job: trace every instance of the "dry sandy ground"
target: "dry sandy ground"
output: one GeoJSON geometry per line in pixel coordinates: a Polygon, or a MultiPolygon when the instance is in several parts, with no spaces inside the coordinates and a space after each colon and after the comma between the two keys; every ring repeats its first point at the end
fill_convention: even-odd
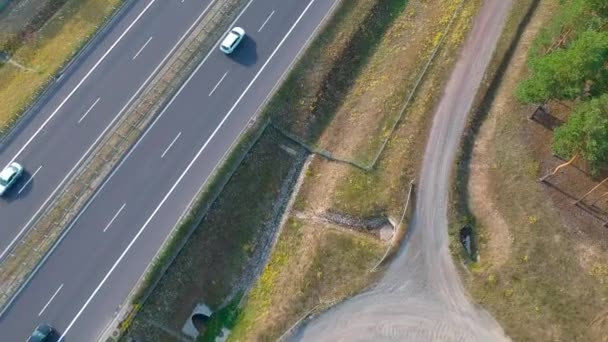
{"type": "Polygon", "coordinates": [[[455,156],[471,105],[493,53],[512,3],[510,0],[487,0],[480,11],[434,115],[434,120],[423,162],[417,203],[411,236],[381,281],[374,288],[335,307],[309,323],[296,333],[295,340],[315,341],[499,341],[507,339],[498,323],[486,312],[470,303],[462,285],[448,249],[447,218],[448,194],[450,187],[450,174],[455,156]]]}

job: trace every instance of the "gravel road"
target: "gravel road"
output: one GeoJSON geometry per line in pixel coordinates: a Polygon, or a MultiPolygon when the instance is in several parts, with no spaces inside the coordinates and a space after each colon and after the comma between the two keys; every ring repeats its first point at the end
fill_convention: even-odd
{"type": "Polygon", "coordinates": [[[475,21],[434,115],[434,120],[425,154],[419,183],[417,203],[410,237],[379,283],[373,288],[323,313],[296,332],[292,339],[306,341],[501,341],[508,340],[499,324],[485,311],[471,303],[462,285],[448,249],[447,218],[448,193],[450,188],[450,174],[455,156],[470,108],[501,33],[507,16],[512,4],[512,0],[486,0],[475,21]]]}

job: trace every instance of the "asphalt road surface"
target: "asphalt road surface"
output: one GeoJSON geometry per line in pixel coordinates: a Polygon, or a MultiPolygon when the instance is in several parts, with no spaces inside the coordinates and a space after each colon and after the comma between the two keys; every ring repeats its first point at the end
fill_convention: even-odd
{"type": "MultiPolygon", "coordinates": [[[[238,18],[236,25],[244,28],[248,35],[234,54],[228,57],[216,49],[211,52],[97,192],[70,228],[69,232],[0,319],[1,340],[12,341],[24,340],[38,323],[47,322],[56,327],[65,341],[94,341],[113,319],[114,314],[209,175],[280,79],[337,0],[252,0],[238,18]]],[[[80,98],[83,109],[101,95],[91,93],[89,98],[80,98]]],[[[145,43],[150,32],[141,33],[141,43],[145,43]]],[[[72,144],[81,136],[71,136],[72,144]]],[[[106,73],[115,74],[108,65],[106,73]]],[[[173,6],[179,6],[179,1],[172,2],[173,6]]],[[[30,193],[38,190],[33,186],[30,193]]]]}
{"type": "Polygon", "coordinates": [[[406,243],[377,286],[329,310],[295,333],[294,340],[313,341],[501,341],[507,340],[501,327],[487,312],[471,304],[462,285],[448,249],[447,220],[448,194],[450,187],[450,174],[456,153],[471,105],[493,53],[512,3],[507,0],[486,0],[465,43],[460,57],[452,73],[436,111],[423,162],[418,190],[418,195],[411,235],[406,243]]]}
{"type": "Polygon", "coordinates": [[[0,147],[0,168],[14,160],[25,166],[25,175],[0,201],[0,259],[4,258],[26,233],[36,218],[50,202],[52,198],[70,178],[111,125],[123,114],[124,110],[140,93],[197,21],[202,17],[213,0],[144,0],[129,2],[118,18],[91,48],[66,71],[43,102],[35,108],[30,120],[21,125],[0,147]]]}

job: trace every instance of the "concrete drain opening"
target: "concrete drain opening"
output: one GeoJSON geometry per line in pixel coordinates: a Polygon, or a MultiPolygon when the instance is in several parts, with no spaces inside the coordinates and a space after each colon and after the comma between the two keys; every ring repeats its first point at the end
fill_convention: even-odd
{"type": "Polygon", "coordinates": [[[206,326],[212,314],[212,312],[206,305],[202,304],[198,304],[194,309],[186,322],[182,328],[182,333],[195,339],[199,334],[206,326]]]}
{"type": "Polygon", "coordinates": [[[191,319],[193,324],[196,329],[196,330],[200,332],[202,328],[204,328],[207,324],[210,318],[210,317],[204,314],[194,314],[191,319]]]}

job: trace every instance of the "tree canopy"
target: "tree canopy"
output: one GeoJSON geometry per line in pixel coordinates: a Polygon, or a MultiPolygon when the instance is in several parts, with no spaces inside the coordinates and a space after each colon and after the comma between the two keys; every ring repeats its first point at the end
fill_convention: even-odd
{"type": "Polygon", "coordinates": [[[589,162],[593,171],[608,167],[608,0],[562,0],[560,4],[561,8],[536,38],[528,56],[529,74],[517,87],[516,94],[519,100],[524,103],[545,104],[552,101],[567,101],[574,104],[574,108],[565,124],[555,130],[552,148],[556,154],[571,160],[566,165],[571,163],[579,156],[589,162]]]}
{"type": "Polygon", "coordinates": [[[598,15],[604,17],[608,17],[608,1],[604,0],[586,0],[590,9],[594,11],[598,15]]]}
{"type": "Polygon", "coordinates": [[[556,154],[565,158],[570,158],[575,155],[579,155],[590,162],[592,168],[595,169],[602,166],[608,165],[608,93],[591,100],[578,103],[566,123],[555,130],[553,142],[553,149],[556,154]]]}
{"type": "Polygon", "coordinates": [[[597,95],[607,90],[608,76],[608,69],[605,64],[608,59],[608,32],[586,31],[581,34],[567,47],[539,57],[532,57],[529,63],[532,74],[518,86],[517,95],[520,100],[525,103],[545,103],[550,100],[573,100],[585,95],[597,95]]]}

